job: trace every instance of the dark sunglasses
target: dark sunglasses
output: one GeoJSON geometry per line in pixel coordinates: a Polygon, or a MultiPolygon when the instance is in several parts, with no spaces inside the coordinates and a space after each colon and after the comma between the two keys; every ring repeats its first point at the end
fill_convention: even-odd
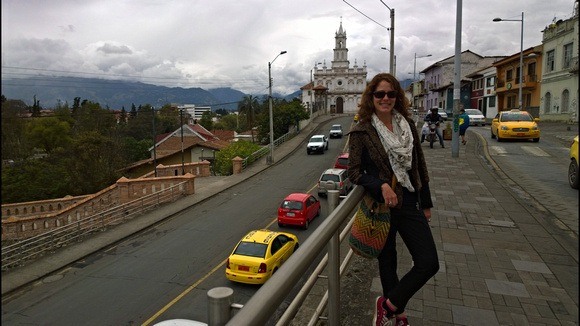
{"type": "Polygon", "coordinates": [[[382,99],[386,96],[385,95],[389,98],[396,98],[397,94],[397,92],[395,91],[387,91],[389,92],[381,91],[376,91],[372,93],[373,95],[376,99],[382,99]]]}

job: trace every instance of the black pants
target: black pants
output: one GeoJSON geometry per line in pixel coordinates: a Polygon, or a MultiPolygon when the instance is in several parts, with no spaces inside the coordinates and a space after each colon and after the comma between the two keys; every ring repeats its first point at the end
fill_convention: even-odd
{"type": "Polygon", "coordinates": [[[436,274],[439,269],[439,263],[436,248],[430,228],[422,209],[418,209],[416,193],[412,193],[404,189],[403,207],[391,210],[391,225],[385,246],[378,258],[380,277],[384,295],[398,308],[398,313],[403,312],[409,300],[428,280],[436,274]],[[396,238],[397,233],[400,235],[413,259],[413,267],[400,280],[397,274],[397,261],[396,238]]]}

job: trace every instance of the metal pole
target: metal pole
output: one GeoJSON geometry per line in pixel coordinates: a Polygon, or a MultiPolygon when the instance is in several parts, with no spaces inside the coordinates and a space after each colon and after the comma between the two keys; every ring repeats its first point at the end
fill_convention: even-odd
{"type": "Polygon", "coordinates": [[[461,96],[461,42],[462,20],[462,0],[457,0],[456,27],[455,49],[454,68],[454,73],[453,108],[453,120],[452,143],[452,157],[459,157],[459,121],[458,117],[459,113],[461,96]]]}
{"type": "Polygon", "coordinates": [[[414,57],[414,64],[413,79],[414,83],[416,80],[416,65],[417,55],[415,52],[414,57]]]}
{"type": "Polygon", "coordinates": [[[520,65],[519,84],[519,109],[522,110],[523,108],[522,90],[523,84],[523,73],[524,75],[523,68],[523,40],[524,20],[524,12],[522,12],[521,15],[521,34],[520,55],[520,60],[519,67],[520,65]]]}
{"type": "Polygon", "coordinates": [[[233,296],[234,292],[233,289],[225,287],[217,287],[213,288],[207,292],[208,300],[208,318],[209,316],[208,325],[211,326],[221,326],[226,324],[230,320],[231,316],[231,307],[233,300],[233,296]]]}
{"type": "MultiPolygon", "coordinates": [[[[329,259],[328,262],[328,299],[329,297],[328,306],[328,325],[340,325],[340,243],[339,236],[340,230],[337,230],[333,235],[329,243],[328,248],[329,259]]],[[[337,190],[328,190],[327,196],[328,200],[329,212],[334,211],[338,205],[340,196],[340,192],[337,190]]]]}
{"type": "Polygon", "coordinates": [[[158,176],[157,172],[156,153],[156,136],[155,117],[155,109],[156,108],[152,107],[153,119],[152,123],[153,127],[153,158],[154,172],[154,176],[157,177],[158,176]]]}
{"type": "Polygon", "coordinates": [[[274,141],[273,122],[273,118],[272,97],[272,89],[271,68],[271,62],[269,62],[268,65],[269,87],[269,123],[270,141],[269,145],[270,149],[269,158],[267,164],[273,164],[274,162],[273,152],[274,150],[274,141]]]}
{"type": "Polygon", "coordinates": [[[183,116],[183,107],[180,111],[181,127],[181,152],[182,170],[182,175],[186,174],[185,173],[184,168],[184,143],[183,116]]]}
{"type": "Polygon", "coordinates": [[[269,145],[270,149],[270,153],[267,159],[267,164],[274,164],[274,141],[273,120],[272,97],[272,87],[271,68],[271,64],[275,61],[277,57],[288,52],[286,51],[281,51],[272,61],[268,63],[269,90],[269,111],[270,143],[269,145]]]}
{"type": "Polygon", "coordinates": [[[394,54],[394,33],[395,11],[394,9],[390,9],[391,25],[390,32],[391,30],[390,45],[390,73],[394,75],[395,71],[394,70],[395,61],[394,54]]]}

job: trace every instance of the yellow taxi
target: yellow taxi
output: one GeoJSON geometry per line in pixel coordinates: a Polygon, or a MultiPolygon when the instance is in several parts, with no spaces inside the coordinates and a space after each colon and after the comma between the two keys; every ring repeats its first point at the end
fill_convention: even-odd
{"type": "Polygon", "coordinates": [[[530,113],[517,109],[513,109],[508,111],[502,111],[497,114],[492,121],[491,126],[491,138],[500,141],[508,139],[531,139],[535,142],[540,141],[540,130],[537,123],[541,120],[538,118],[534,118],[530,113]]]}
{"type": "Polygon", "coordinates": [[[297,237],[293,234],[285,232],[278,232],[265,229],[251,231],[240,240],[227,260],[225,274],[230,281],[249,284],[264,284],[282,265],[299,247],[299,242],[297,237]]]}
{"type": "Polygon", "coordinates": [[[574,139],[570,147],[569,154],[570,159],[570,163],[568,173],[568,178],[570,186],[575,189],[579,189],[579,182],[578,178],[579,170],[579,149],[578,151],[579,136],[577,135],[574,139]]]}

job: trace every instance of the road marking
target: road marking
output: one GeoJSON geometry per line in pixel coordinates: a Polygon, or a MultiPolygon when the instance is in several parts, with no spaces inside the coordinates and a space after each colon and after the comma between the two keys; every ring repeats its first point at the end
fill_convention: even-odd
{"type": "Polygon", "coordinates": [[[504,147],[498,146],[489,146],[490,155],[499,156],[505,156],[507,153],[506,149],[504,147]]]}
{"type": "Polygon", "coordinates": [[[522,146],[521,148],[526,152],[535,156],[539,156],[548,157],[551,156],[540,148],[535,146],[522,146]]]}

